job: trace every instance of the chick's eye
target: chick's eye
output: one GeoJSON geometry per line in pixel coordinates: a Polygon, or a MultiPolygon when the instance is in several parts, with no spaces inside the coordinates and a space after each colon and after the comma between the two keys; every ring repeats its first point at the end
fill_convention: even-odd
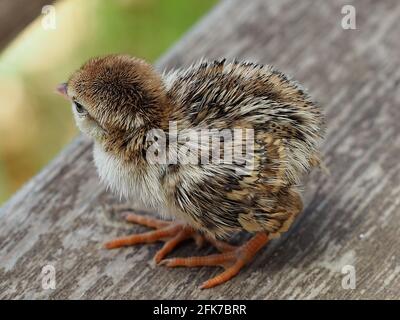
{"type": "Polygon", "coordinates": [[[86,109],[79,103],[75,101],[74,103],[76,111],[78,111],[76,112],[80,114],[84,114],[86,113],[86,109]]]}

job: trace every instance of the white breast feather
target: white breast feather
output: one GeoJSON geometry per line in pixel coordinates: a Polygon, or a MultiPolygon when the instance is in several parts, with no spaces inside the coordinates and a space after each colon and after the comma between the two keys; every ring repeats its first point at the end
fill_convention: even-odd
{"type": "Polygon", "coordinates": [[[105,152],[99,145],[95,144],[94,151],[94,161],[100,178],[107,186],[113,192],[121,197],[130,201],[134,204],[136,209],[140,208],[155,211],[161,214],[167,214],[165,194],[160,184],[160,170],[154,167],[149,167],[145,174],[140,174],[132,168],[113,155],[105,152]]]}

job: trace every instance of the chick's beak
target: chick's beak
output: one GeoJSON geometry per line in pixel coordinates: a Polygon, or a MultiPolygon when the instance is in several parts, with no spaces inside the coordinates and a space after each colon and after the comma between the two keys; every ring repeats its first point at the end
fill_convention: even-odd
{"type": "Polygon", "coordinates": [[[69,99],[67,93],[67,83],[63,83],[59,84],[56,88],[56,93],[57,93],[63,96],[64,98],[69,99]]]}

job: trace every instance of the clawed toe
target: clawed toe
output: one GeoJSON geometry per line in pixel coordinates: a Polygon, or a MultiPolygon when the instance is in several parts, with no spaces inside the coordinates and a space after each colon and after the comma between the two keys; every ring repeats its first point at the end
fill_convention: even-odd
{"type": "Polygon", "coordinates": [[[144,216],[132,213],[127,213],[124,219],[128,222],[145,226],[150,228],[154,228],[159,229],[167,226],[171,224],[171,222],[149,217],[144,216]]]}
{"type": "Polygon", "coordinates": [[[121,248],[119,247],[129,246],[137,244],[148,243],[153,243],[162,239],[173,236],[182,227],[178,225],[172,225],[166,227],[145,233],[132,235],[118,238],[106,243],[105,246],[108,249],[121,248]]]}
{"type": "Polygon", "coordinates": [[[152,243],[159,241],[165,241],[164,246],[154,255],[154,260],[157,264],[161,264],[170,267],[188,267],[211,266],[221,266],[225,268],[225,271],[213,278],[203,283],[201,288],[210,288],[228,281],[240,271],[268,241],[268,235],[265,233],[259,233],[243,245],[238,247],[216,239],[213,239],[199,233],[192,228],[184,224],[171,221],[165,221],[132,213],[126,215],[126,221],[155,229],[155,230],[119,238],[106,243],[104,248],[111,249],[138,244],[152,243]],[[163,259],[180,244],[189,239],[193,239],[198,246],[202,246],[204,242],[208,242],[220,251],[220,253],[206,256],[196,256],[194,257],[163,259]]]}
{"type": "Polygon", "coordinates": [[[154,257],[154,260],[157,264],[161,262],[164,257],[174,249],[182,242],[188,239],[193,235],[193,231],[192,230],[188,230],[183,228],[172,238],[165,242],[164,246],[158,251],[154,257]]]}
{"type": "Polygon", "coordinates": [[[162,248],[158,251],[154,257],[154,261],[158,264],[164,259],[166,255],[173,251],[176,247],[186,240],[193,239],[198,247],[202,247],[206,241],[212,243],[219,251],[233,249],[233,246],[218,240],[210,239],[197,232],[192,228],[184,224],[172,221],[166,221],[133,213],[130,213],[125,215],[125,221],[145,226],[150,228],[154,228],[155,230],[139,234],[131,235],[115,239],[106,243],[104,248],[112,249],[139,244],[150,243],[154,243],[158,241],[163,241],[165,242],[162,248]]]}
{"type": "Polygon", "coordinates": [[[228,244],[225,248],[225,252],[206,256],[201,256],[182,258],[177,258],[165,259],[160,263],[168,267],[188,267],[211,266],[221,266],[225,268],[225,271],[213,278],[205,282],[201,286],[202,289],[214,287],[229,280],[239,273],[239,272],[246,264],[252,260],[254,256],[268,241],[268,235],[264,233],[259,233],[245,244],[239,247],[234,247],[228,244]]]}

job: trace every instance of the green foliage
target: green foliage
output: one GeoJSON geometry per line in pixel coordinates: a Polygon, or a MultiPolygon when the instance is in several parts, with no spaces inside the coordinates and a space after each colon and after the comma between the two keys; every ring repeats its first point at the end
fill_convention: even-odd
{"type": "Polygon", "coordinates": [[[0,139],[0,205],[26,181],[48,163],[77,133],[70,110],[65,101],[53,94],[56,84],[67,79],[70,73],[90,57],[112,53],[126,53],[140,57],[153,62],[187,31],[189,27],[212,7],[218,1],[214,0],[97,0],[79,1],[75,0],[67,0],[56,3],[57,21],[57,29],[52,31],[43,30],[39,20],[24,32],[0,58],[0,98],[8,103],[2,103],[3,117],[0,121],[0,135],[9,139],[0,139]]]}

